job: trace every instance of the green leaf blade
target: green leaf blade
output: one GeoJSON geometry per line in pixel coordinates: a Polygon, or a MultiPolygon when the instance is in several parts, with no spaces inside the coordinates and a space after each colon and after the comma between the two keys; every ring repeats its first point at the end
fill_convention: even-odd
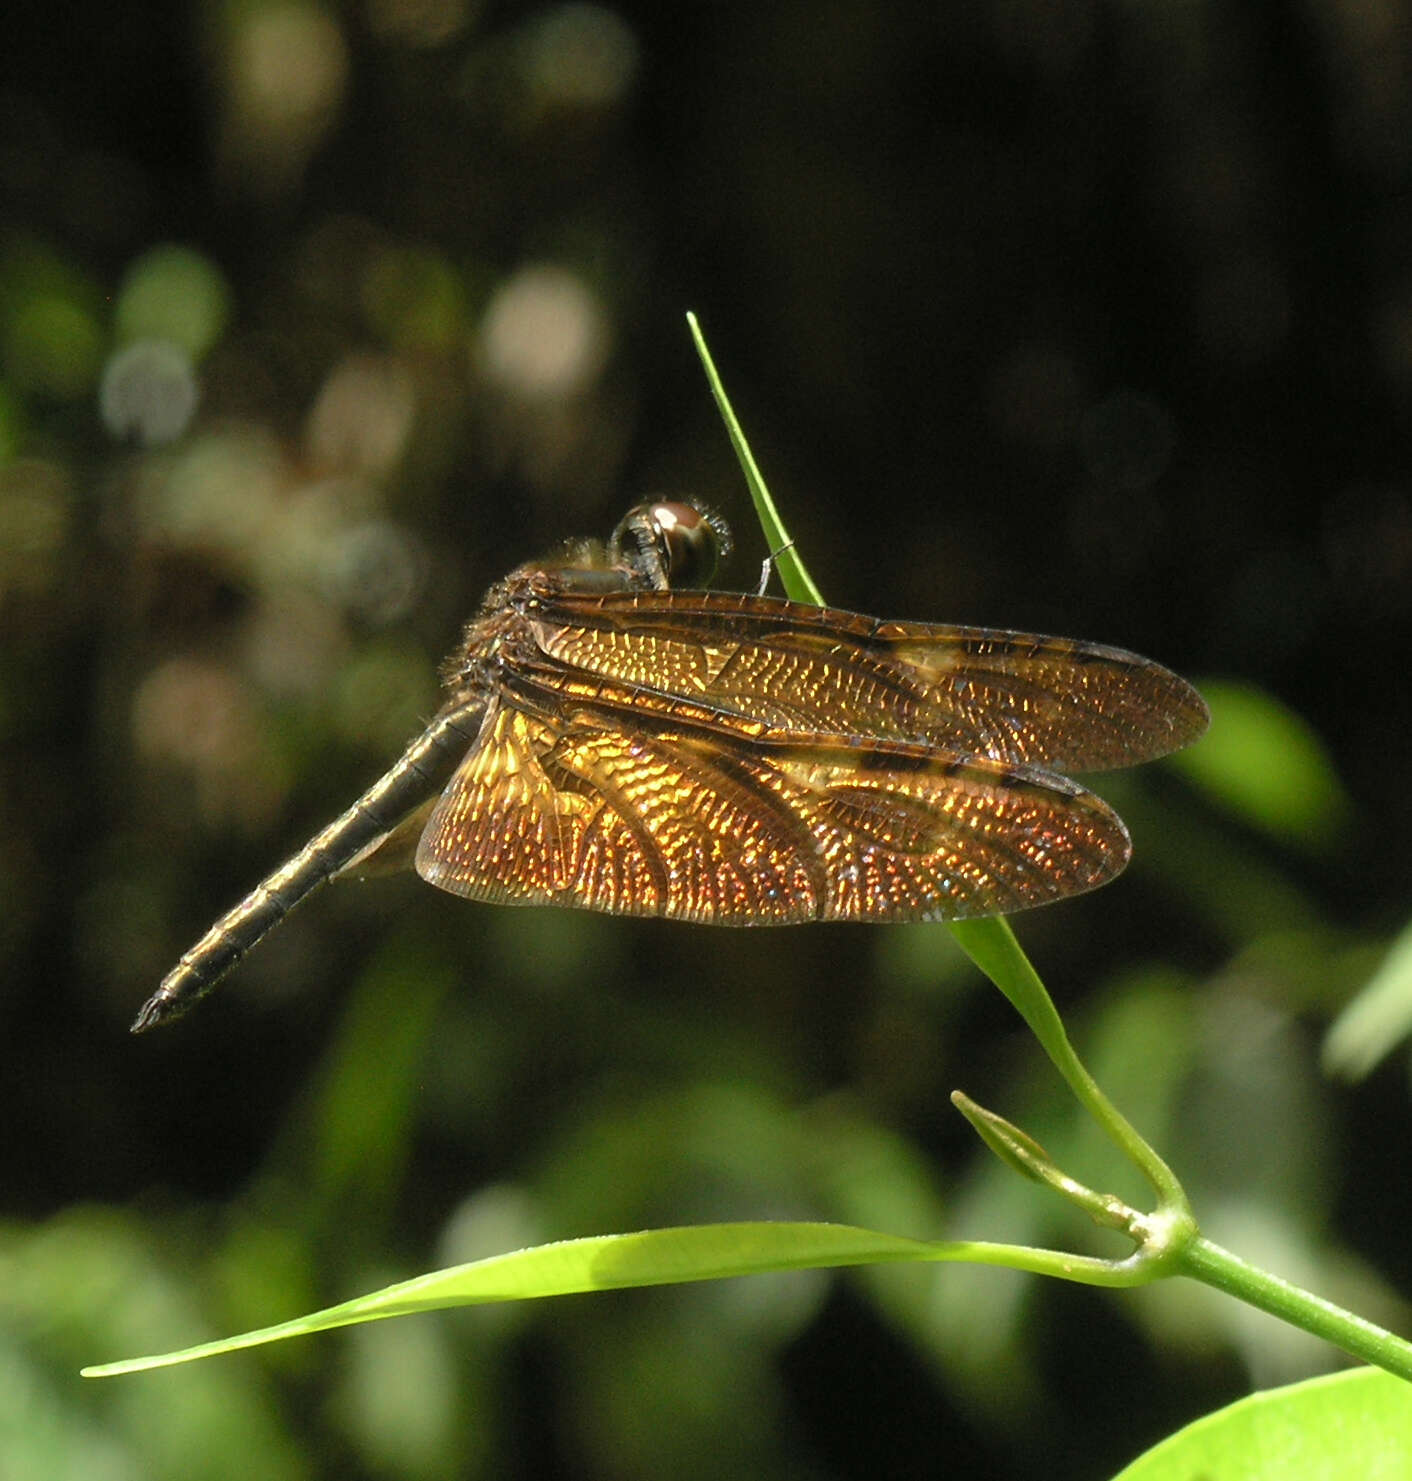
{"type": "Polygon", "coordinates": [[[1412,1395],[1405,1382],[1378,1371],[1365,1369],[1319,1378],[1250,1396],[1188,1425],[1122,1470],[1113,1481],[1190,1481],[1196,1477],[1239,1477],[1241,1481],[1318,1481],[1336,1477],[1357,1477],[1359,1481],[1402,1481],[1412,1473],[1412,1395]]]}
{"type": "Polygon", "coordinates": [[[512,1252],[427,1274],[292,1320],[173,1352],[84,1368],[86,1377],[110,1377],[181,1363],[347,1325],[451,1307],[713,1279],[778,1271],[946,1258],[955,1247],[909,1239],[845,1225],[758,1221],[679,1227],[561,1241],[512,1252]]]}

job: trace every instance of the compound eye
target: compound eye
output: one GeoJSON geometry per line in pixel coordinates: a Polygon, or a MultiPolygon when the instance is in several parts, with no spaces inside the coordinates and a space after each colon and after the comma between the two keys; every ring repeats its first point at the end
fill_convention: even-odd
{"type": "Polygon", "coordinates": [[[693,506],[675,501],[662,501],[649,506],[649,516],[658,533],[659,546],[664,553],[666,570],[670,586],[705,587],[715,575],[721,552],[721,541],[718,529],[704,513],[693,506]]]}
{"type": "Polygon", "coordinates": [[[620,523],[609,546],[613,557],[627,565],[641,585],[656,589],[703,587],[711,581],[721,556],[729,550],[729,532],[718,516],[681,501],[659,501],[634,507],[620,523]]]}

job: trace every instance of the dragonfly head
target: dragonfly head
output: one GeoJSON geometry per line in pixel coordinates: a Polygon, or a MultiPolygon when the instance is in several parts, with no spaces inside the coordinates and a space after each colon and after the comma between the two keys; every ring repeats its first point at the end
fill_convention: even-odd
{"type": "Polygon", "coordinates": [[[632,573],[633,584],[647,589],[696,588],[708,586],[722,557],[730,553],[731,539],[727,524],[713,511],[678,501],[663,500],[637,505],[624,516],[608,543],[609,562],[632,573]]]}

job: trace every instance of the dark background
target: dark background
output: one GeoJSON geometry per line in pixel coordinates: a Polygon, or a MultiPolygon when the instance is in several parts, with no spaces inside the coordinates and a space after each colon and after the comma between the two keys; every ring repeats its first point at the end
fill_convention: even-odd
{"type": "Polygon", "coordinates": [[[135,1041],[126,1024],[163,973],[224,907],[360,792],[436,706],[436,666],[490,581],[566,536],[603,533],[643,493],[693,493],[720,508],[739,536],[727,585],[753,586],[764,550],[682,320],[695,308],[797,543],[831,602],[863,611],[1070,633],[1146,651],[1207,687],[1217,724],[1189,761],[1099,782],[1134,829],[1136,862],[1115,886],[1016,923],[1100,1078],[1182,1173],[1212,1237],[1377,1319],[1397,1322],[1406,1269],[1406,1076],[1393,1061],[1352,1087],[1319,1066],[1327,1022],[1371,975],[1406,913],[1412,544],[1412,82],[1406,5],[994,3],[550,6],[395,0],[323,6],[43,6],[7,15],[0,69],[0,970],[7,1164],[0,1252],[0,1429],[18,1476],[658,1477],[1101,1476],[1212,1405],[1331,1364],[1331,1353],[1190,1288],[1115,1295],[968,1269],[796,1275],[417,1317],[149,1376],[83,1384],[76,1367],[271,1323],[432,1267],[555,1237],[736,1217],[833,1217],[902,1233],[1106,1246],[982,1155],[945,1098],[955,1085],[1020,1121],[1078,1174],[1140,1195],[1076,1119],[1009,1011],[936,927],[729,932],[466,904],[407,879],[335,886],[266,943],[190,1021],[135,1041]]]}

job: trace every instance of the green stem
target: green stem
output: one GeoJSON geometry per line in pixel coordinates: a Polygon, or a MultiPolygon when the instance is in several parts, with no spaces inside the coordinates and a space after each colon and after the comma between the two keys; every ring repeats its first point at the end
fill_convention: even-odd
{"type": "Polygon", "coordinates": [[[1173,1269],[1242,1300],[1324,1340],[1350,1354],[1402,1378],[1412,1380],[1412,1344],[1390,1332],[1246,1262],[1201,1236],[1188,1243],[1175,1258],[1173,1269]]]}
{"type": "MultiPolygon", "coordinates": [[[[949,923],[960,946],[1016,1008],[1074,1094],[1120,1150],[1140,1169],[1158,1195],[1159,1208],[1151,1215],[1133,1214],[1123,1221],[1138,1247],[1126,1260],[1107,1260],[1048,1250],[983,1242],[949,1243],[937,1258],[962,1259],[1108,1287],[1132,1286],[1181,1273],[1269,1313],[1401,1378],[1412,1380],[1412,1343],[1243,1261],[1200,1236],[1184,1190],[1175,1174],[1103,1093],[1073,1049],[1055,1005],[1004,918],[987,918],[949,923]]],[[[687,315],[691,333],[755,502],[770,549],[781,552],[776,564],[790,597],[819,604],[823,600],[792,547],[720,379],[694,314],[687,315]]],[[[999,1118],[967,1103],[963,1109],[988,1131],[987,1141],[1009,1162],[1034,1177],[1043,1152],[999,1118]]],[[[1119,1204],[1076,1185],[1065,1194],[1112,1227],[1119,1204]]],[[[1063,1181],[1056,1168],[1054,1177],[1041,1178],[1056,1187],[1063,1181]]]]}
{"type": "Polygon", "coordinates": [[[1125,1289],[1150,1283],[1155,1277],[1151,1267],[1139,1253],[1122,1260],[1078,1255],[1065,1251],[984,1241],[947,1242],[939,1259],[1020,1271],[1025,1273],[1108,1289],[1125,1289]]]}
{"type": "Polygon", "coordinates": [[[1124,1155],[1141,1171],[1154,1189],[1163,1208],[1190,1216],[1188,1200],[1175,1174],[1105,1095],[1078,1058],[1051,998],[1004,917],[950,923],[951,934],[987,977],[1003,992],[1023,1018],[1071,1090],[1124,1155]]]}
{"type": "Polygon", "coordinates": [[[787,594],[794,600],[822,607],[823,597],[798,554],[779,514],[728,397],[695,314],[687,313],[688,326],[714,398],[747,483],[768,548],[787,594]]]}
{"type": "MultiPolygon", "coordinates": [[[[1125,1155],[1139,1168],[1154,1188],[1164,1211],[1191,1222],[1189,1206],[1177,1177],[1102,1092],[1076,1056],[1047,990],[1003,917],[948,923],[960,945],[1019,1011],[1077,1097],[1125,1155]]],[[[748,486],[770,550],[777,552],[776,565],[787,594],[796,600],[822,604],[823,598],[789,537],[722,382],[695,313],[687,313],[688,326],[712,392],[748,486]]]]}

